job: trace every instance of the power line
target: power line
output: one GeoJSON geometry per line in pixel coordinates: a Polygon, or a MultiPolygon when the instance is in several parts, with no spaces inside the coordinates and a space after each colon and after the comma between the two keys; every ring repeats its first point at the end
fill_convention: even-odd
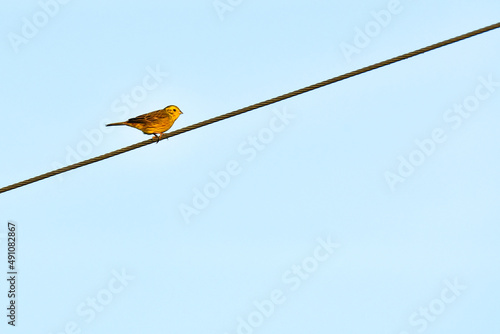
{"type": "MultiPolygon", "coordinates": [[[[302,94],[363,73],[395,63],[424,53],[495,29],[500,28],[500,22],[485,27],[420,49],[374,64],[367,66],[345,74],[311,85],[271,99],[203,121],[162,135],[159,140],[163,140],[207,125],[239,115],[250,111],[259,108],[282,101],[289,98],[302,94]]],[[[78,168],[124,153],[156,142],[156,139],[149,139],[105,154],[45,173],[29,179],[1,188],[0,193],[6,192],[71,170],[78,168]]]]}

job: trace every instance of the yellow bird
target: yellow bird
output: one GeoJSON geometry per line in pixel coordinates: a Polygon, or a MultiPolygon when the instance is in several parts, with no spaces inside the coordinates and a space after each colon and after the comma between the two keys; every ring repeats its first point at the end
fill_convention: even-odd
{"type": "Polygon", "coordinates": [[[135,117],[128,120],[124,122],[112,123],[105,125],[110,126],[126,125],[141,130],[145,134],[153,134],[158,143],[162,133],[170,129],[175,121],[182,113],[180,109],[177,106],[171,105],[163,109],[158,110],[135,117]]]}

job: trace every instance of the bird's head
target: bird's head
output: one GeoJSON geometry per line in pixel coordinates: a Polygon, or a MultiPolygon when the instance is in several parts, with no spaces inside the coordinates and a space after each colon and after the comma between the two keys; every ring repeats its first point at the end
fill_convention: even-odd
{"type": "Polygon", "coordinates": [[[175,119],[179,117],[182,112],[177,106],[173,105],[170,105],[165,108],[165,109],[168,113],[172,115],[175,119]]]}

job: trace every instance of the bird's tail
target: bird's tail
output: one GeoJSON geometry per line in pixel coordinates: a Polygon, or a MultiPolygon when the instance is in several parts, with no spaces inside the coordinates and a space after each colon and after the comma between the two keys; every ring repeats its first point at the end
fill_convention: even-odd
{"type": "Polygon", "coordinates": [[[125,122],[118,122],[116,123],[112,123],[105,125],[108,126],[116,126],[123,125],[127,125],[127,123],[125,122]]]}

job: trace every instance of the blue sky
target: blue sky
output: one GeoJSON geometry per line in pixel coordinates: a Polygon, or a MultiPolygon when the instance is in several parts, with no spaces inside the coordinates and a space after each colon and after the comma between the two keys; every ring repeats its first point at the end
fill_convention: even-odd
{"type": "MultiPolygon", "coordinates": [[[[7,222],[17,223],[17,270],[16,329],[6,323],[7,281],[0,283],[4,312],[1,332],[36,333],[308,333],[447,333],[498,332],[498,258],[500,241],[498,125],[500,104],[499,29],[305,94],[66,173],[0,195],[0,246],[7,279],[7,222]]],[[[2,140],[1,187],[147,139],[140,131],[126,127],[106,128],[102,126],[174,104],[184,112],[171,129],[179,128],[498,22],[499,1],[262,1],[233,0],[118,2],[43,0],[3,2],[1,33],[2,140]]]]}

